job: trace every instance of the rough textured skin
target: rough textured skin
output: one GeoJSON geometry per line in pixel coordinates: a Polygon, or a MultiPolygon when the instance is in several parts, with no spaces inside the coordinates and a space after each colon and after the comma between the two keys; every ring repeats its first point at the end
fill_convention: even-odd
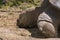
{"type": "Polygon", "coordinates": [[[50,23],[45,21],[42,21],[38,23],[38,26],[40,30],[45,36],[46,37],[55,37],[55,30],[54,26],[50,23]]]}
{"type": "Polygon", "coordinates": [[[60,11],[55,8],[50,4],[49,5],[49,6],[45,8],[43,12],[39,15],[37,22],[37,24],[39,28],[39,30],[43,33],[45,37],[57,37],[58,33],[57,34],[58,30],[57,32],[58,28],[58,26],[60,22],[59,19],[60,21],[60,11]]]}
{"type": "Polygon", "coordinates": [[[18,26],[23,27],[35,27],[33,26],[37,24],[37,20],[38,16],[40,13],[39,8],[33,8],[35,7],[28,9],[22,12],[24,13],[20,14],[18,21],[18,26]]]}

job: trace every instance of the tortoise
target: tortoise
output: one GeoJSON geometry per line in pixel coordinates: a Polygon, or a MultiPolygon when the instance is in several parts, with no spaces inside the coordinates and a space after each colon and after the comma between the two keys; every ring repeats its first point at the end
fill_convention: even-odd
{"type": "MultiPolygon", "coordinates": [[[[33,26],[35,22],[36,24],[35,25],[37,24],[37,26],[39,30],[39,32],[43,34],[45,38],[46,37],[57,37],[58,35],[58,26],[60,23],[60,9],[59,11],[60,5],[59,7],[60,1],[58,0],[43,0],[41,6],[41,7],[32,8],[28,10],[23,13],[22,12],[22,16],[21,14],[18,20],[18,25],[21,27],[25,27],[30,26],[31,28],[32,24],[33,26]],[[56,4],[55,5],[55,3],[56,3],[56,4]],[[57,6],[57,4],[58,4],[58,5],[57,6]]],[[[34,27],[35,27],[35,26],[34,26],[34,27]]]]}
{"type": "MultiPolygon", "coordinates": [[[[48,6],[45,7],[43,11],[38,17],[37,23],[38,27],[42,34],[44,34],[45,37],[58,37],[58,27],[60,23],[60,9],[59,11],[60,7],[60,0],[44,0],[48,2],[49,2],[48,6]]],[[[46,3],[46,5],[47,5],[47,4],[46,3]]]]}

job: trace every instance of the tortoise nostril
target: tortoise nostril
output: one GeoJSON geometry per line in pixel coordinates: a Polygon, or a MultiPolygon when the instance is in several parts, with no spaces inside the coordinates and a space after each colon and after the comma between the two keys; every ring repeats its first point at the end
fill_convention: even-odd
{"type": "Polygon", "coordinates": [[[23,24],[21,22],[19,25],[19,28],[22,28],[23,26],[23,24]]]}

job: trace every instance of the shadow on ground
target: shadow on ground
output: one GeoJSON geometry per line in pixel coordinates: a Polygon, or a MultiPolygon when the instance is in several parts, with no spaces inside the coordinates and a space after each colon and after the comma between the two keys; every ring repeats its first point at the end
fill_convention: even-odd
{"type": "Polygon", "coordinates": [[[31,36],[35,38],[43,38],[43,35],[39,32],[38,28],[33,28],[29,29],[26,30],[28,30],[32,33],[31,36]]]}

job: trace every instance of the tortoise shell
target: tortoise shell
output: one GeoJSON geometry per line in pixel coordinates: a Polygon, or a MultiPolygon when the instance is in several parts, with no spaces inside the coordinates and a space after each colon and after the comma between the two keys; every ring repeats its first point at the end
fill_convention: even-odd
{"type": "Polygon", "coordinates": [[[57,8],[59,8],[60,10],[60,0],[49,0],[50,3],[57,8]]]}

